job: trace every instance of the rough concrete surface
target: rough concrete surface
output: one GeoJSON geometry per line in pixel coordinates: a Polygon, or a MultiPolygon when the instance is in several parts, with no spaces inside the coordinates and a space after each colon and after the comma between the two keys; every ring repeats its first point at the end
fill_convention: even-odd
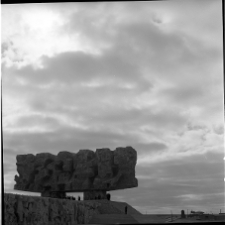
{"type": "Polygon", "coordinates": [[[101,204],[97,202],[91,201],[87,202],[83,201],[79,201],[64,199],[57,199],[45,197],[29,196],[13,194],[9,193],[4,193],[4,224],[11,225],[21,225],[19,224],[28,225],[65,225],[84,224],[88,224],[90,220],[95,214],[99,214],[99,208],[101,204]]]}
{"type": "Polygon", "coordinates": [[[112,151],[108,148],[96,149],[96,152],[89,150],[81,150],[77,153],[65,152],[59,152],[57,156],[49,153],[42,153],[35,155],[31,154],[23,155],[17,155],[17,169],[19,176],[15,176],[16,183],[13,189],[35,192],[41,192],[43,196],[53,196],[49,193],[56,193],[56,195],[67,192],[87,192],[85,196],[92,196],[91,191],[104,191],[101,195],[105,195],[105,191],[112,190],[129,188],[138,186],[138,182],[135,176],[135,168],[137,160],[137,151],[131,147],[126,147],[124,148],[120,147],[112,151]]]}

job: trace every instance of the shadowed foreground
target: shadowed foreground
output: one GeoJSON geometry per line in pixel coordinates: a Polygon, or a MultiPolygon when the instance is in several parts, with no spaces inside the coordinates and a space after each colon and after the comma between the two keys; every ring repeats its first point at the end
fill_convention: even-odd
{"type": "Polygon", "coordinates": [[[224,221],[224,215],[203,215],[202,217],[190,218],[185,218],[181,219],[179,215],[172,215],[166,214],[156,215],[152,214],[144,215],[142,214],[130,205],[125,202],[107,201],[109,200],[88,200],[80,201],[65,199],[50,198],[46,197],[30,196],[10,194],[4,193],[4,224],[17,225],[25,224],[34,225],[64,225],[87,224],[121,224],[168,223],[180,223],[215,222],[224,221]],[[127,214],[125,214],[125,208],[127,208],[127,214]]]}
{"type": "Polygon", "coordinates": [[[88,200],[80,201],[64,199],[51,198],[47,197],[31,196],[4,193],[4,223],[12,225],[26,224],[33,225],[50,225],[48,224],[60,225],[89,224],[93,222],[96,223],[104,223],[105,218],[108,216],[107,222],[114,223],[120,222],[125,223],[138,223],[131,215],[135,214],[140,215],[142,214],[131,206],[124,202],[119,202],[104,200],[88,200]],[[125,207],[127,207],[127,215],[125,215],[125,207]],[[97,215],[99,217],[93,217],[97,215]],[[119,217],[120,221],[117,221],[119,217]]]}

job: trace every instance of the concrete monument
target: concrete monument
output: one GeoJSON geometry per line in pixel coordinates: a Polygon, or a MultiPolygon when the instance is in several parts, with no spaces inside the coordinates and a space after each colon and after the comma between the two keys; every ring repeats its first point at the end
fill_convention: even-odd
{"type": "Polygon", "coordinates": [[[17,169],[19,176],[15,176],[16,183],[13,189],[34,192],[41,192],[42,196],[64,198],[66,192],[84,192],[84,199],[107,199],[106,191],[136,187],[138,186],[138,182],[135,176],[135,169],[137,158],[137,152],[131,147],[126,147],[124,148],[120,147],[112,151],[108,148],[96,149],[96,152],[89,150],[81,150],[77,153],[65,152],[59,152],[57,156],[49,153],[41,153],[34,156],[33,154],[21,155],[17,155],[17,169]]]}

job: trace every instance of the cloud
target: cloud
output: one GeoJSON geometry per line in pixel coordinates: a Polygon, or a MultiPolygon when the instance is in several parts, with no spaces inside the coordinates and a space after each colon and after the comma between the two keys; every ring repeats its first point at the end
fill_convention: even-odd
{"type": "Polygon", "coordinates": [[[81,148],[94,148],[109,147],[113,146],[117,147],[121,140],[124,143],[129,137],[126,136],[113,131],[114,130],[106,130],[102,129],[90,130],[77,127],[62,127],[54,131],[46,131],[36,132],[38,131],[30,132],[16,132],[6,135],[4,139],[4,146],[10,146],[17,149],[15,150],[22,154],[24,152],[30,151],[32,148],[32,152],[37,152],[48,151],[54,153],[60,151],[60,150],[77,151],[81,148]]]}
{"type": "Polygon", "coordinates": [[[14,132],[16,130],[22,131],[23,129],[25,132],[41,128],[45,130],[53,130],[57,129],[60,125],[60,121],[53,117],[41,115],[35,114],[31,115],[29,115],[18,117],[14,124],[15,125],[8,126],[8,130],[12,129],[13,129],[14,132]],[[17,129],[14,129],[13,128],[16,126],[17,128],[17,129]]]}
{"type": "Polygon", "coordinates": [[[83,148],[92,149],[106,147],[113,149],[119,146],[132,146],[138,151],[137,175],[139,182],[139,188],[116,192],[112,192],[115,199],[124,199],[141,210],[148,209],[152,212],[170,212],[172,207],[179,212],[188,201],[188,207],[198,210],[209,201],[213,208],[221,207],[221,187],[222,166],[219,156],[223,151],[223,98],[222,75],[223,71],[222,56],[222,16],[219,1],[158,1],[160,2],[106,3],[65,3],[34,5],[5,6],[3,10],[3,33],[2,54],[3,108],[4,164],[7,190],[12,189],[17,154],[48,152],[55,154],[63,150],[75,152],[83,148]],[[40,22],[46,19],[46,25],[40,22]]]}
{"type": "Polygon", "coordinates": [[[138,150],[139,155],[145,155],[149,153],[154,153],[158,154],[158,153],[163,151],[167,149],[169,147],[166,144],[158,142],[152,142],[148,143],[133,143],[132,146],[134,146],[135,149],[139,149],[138,150]]]}
{"type": "Polygon", "coordinates": [[[216,126],[214,126],[214,132],[219,135],[224,134],[224,126],[220,125],[216,126]]]}
{"type": "MultiPolygon", "coordinates": [[[[165,212],[170,214],[170,210],[179,214],[182,209],[195,210],[210,211],[218,212],[219,208],[223,208],[223,204],[218,205],[219,199],[224,197],[223,190],[224,184],[223,179],[224,175],[223,170],[223,154],[221,153],[213,154],[215,153],[208,153],[206,154],[190,156],[183,159],[175,160],[171,160],[158,164],[158,162],[149,164],[148,167],[144,167],[138,164],[136,171],[136,175],[139,181],[138,194],[134,189],[126,191],[118,191],[115,194],[126,196],[128,203],[134,206],[142,212],[155,213],[165,212]],[[205,203],[210,201],[210,206],[205,203]]],[[[112,191],[112,198],[114,198],[114,194],[112,191]]]]}
{"type": "Polygon", "coordinates": [[[8,44],[5,42],[4,41],[1,45],[1,51],[2,57],[4,54],[8,49],[8,44]]]}
{"type": "Polygon", "coordinates": [[[4,173],[4,174],[13,173],[15,172],[16,166],[14,164],[10,164],[10,162],[5,162],[7,163],[3,163],[4,173]]]}
{"type": "Polygon", "coordinates": [[[15,68],[11,70],[11,76],[15,76],[15,72],[17,75],[16,80],[21,80],[27,85],[35,84],[40,86],[43,85],[50,85],[54,82],[64,84],[82,84],[88,86],[94,86],[96,89],[99,85],[101,87],[105,85],[117,87],[125,90],[133,87],[134,89],[138,88],[141,91],[145,91],[152,86],[142,75],[137,66],[129,62],[124,58],[122,58],[114,52],[113,54],[106,52],[103,56],[99,56],[88,54],[81,52],[66,52],[50,58],[46,56],[42,58],[42,66],[45,68],[35,69],[31,65],[24,67],[19,70],[15,68]],[[92,83],[94,82],[97,84],[97,87],[92,83]]]}
{"type": "Polygon", "coordinates": [[[184,102],[186,103],[191,102],[192,104],[197,100],[203,96],[204,96],[204,89],[200,87],[199,86],[195,87],[192,85],[184,87],[181,87],[183,88],[176,86],[178,87],[169,88],[163,92],[163,96],[164,95],[171,97],[173,101],[177,103],[178,102],[184,102]]]}
{"type": "Polygon", "coordinates": [[[161,207],[164,205],[168,206],[179,213],[182,207],[190,208],[198,210],[209,210],[206,205],[204,209],[204,201],[210,201],[211,208],[217,208],[217,202],[219,198],[223,197],[223,186],[224,184],[223,179],[224,175],[223,168],[223,153],[206,153],[208,154],[195,155],[176,160],[169,160],[169,161],[160,163],[160,166],[155,166],[159,163],[150,163],[147,168],[138,164],[136,173],[139,178],[140,195],[134,201],[134,202],[142,199],[142,204],[146,206],[146,210],[149,209],[149,211],[156,206],[161,207]],[[154,205],[154,207],[148,206],[150,205],[154,205]],[[217,165],[213,164],[217,162],[217,165]],[[196,198],[190,198],[196,196],[196,198]],[[189,202],[185,201],[189,200],[189,202]]]}

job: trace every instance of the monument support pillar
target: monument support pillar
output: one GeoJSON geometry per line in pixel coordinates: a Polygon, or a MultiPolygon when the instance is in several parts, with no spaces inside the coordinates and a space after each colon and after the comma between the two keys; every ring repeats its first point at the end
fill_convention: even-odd
{"type": "Polygon", "coordinates": [[[45,191],[41,193],[41,196],[44,197],[61,198],[65,198],[66,196],[66,192],[62,191],[45,191]]]}
{"type": "Polygon", "coordinates": [[[83,196],[84,200],[88,200],[103,199],[107,199],[106,195],[106,191],[104,190],[100,191],[87,191],[83,192],[83,196]]]}

